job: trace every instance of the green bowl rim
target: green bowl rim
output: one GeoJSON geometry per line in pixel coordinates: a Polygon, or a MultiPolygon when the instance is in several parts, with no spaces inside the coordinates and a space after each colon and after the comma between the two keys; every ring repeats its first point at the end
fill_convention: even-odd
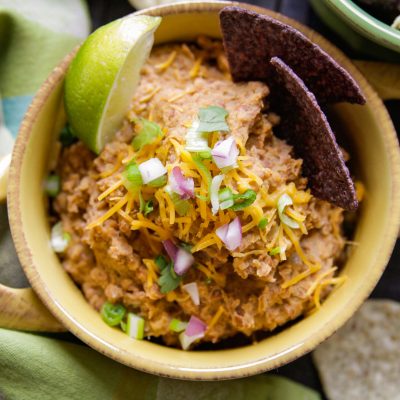
{"type": "Polygon", "coordinates": [[[345,20],[357,31],[378,44],[382,44],[391,49],[400,52],[400,31],[393,28],[372,16],[350,0],[325,0],[328,6],[345,20]]]}

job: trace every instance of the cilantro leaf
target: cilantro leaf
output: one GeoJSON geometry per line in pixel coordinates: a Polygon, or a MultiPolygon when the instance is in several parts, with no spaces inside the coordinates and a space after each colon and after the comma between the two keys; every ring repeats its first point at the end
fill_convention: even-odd
{"type": "Polygon", "coordinates": [[[168,266],[168,262],[166,258],[162,255],[158,255],[154,260],[156,264],[159,269],[159,271],[161,271],[168,266]]]}
{"type": "Polygon", "coordinates": [[[139,119],[135,119],[134,122],[140,126],[140,129],[137,135],[132,139],[132,145],[135,151],[141,151],[142,147],[154,141],[158,137],[164,135],[159,125],[151,121],[141,118],[139,119]]]}
{"type": "Polygon", "coordinates": [[[171,262],[161,270],[161,275],[159,279],[158,280],[158,284],[160,285],[160,289],[161,293],[165,294],[171,291],[172,291],[178,287],[182,279],[180,276],[176,275],[176,274],[173,268],[173,263],[171,262]]]}
{"type": "Polygon", "coordinates": [[[226,131],[229,131],[229,128],[226,122],[226,118],[228,113],[224,108],[216,106],[210,106],[206,108],[200,108],[198,116],[199,121],[199,125],[196,131],[203,132],[226,131]]]}

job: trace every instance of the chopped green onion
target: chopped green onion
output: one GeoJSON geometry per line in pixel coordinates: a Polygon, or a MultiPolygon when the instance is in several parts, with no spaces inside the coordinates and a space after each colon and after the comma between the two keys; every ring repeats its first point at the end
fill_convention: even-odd
{"type": "Polygon", "coordinates": [[[240,194],[234,194],[230,188],[224,188],[219,191],[220,210],[229,209],[234,211],[238,211],[243,209],[251,205],[256,199],[257,194],[254,190],[248,189],[244,193],[240,194]]]}
{"type": "Polygon", "coordinates": [[[103,320],[110,326],[116,326],[120,324],[124,317],[126,312],[126,310],[124,306],[120,304],[114,304],[107,302],[105,302],[102,307],[101,310],[101,315],[103,320]]]}
{"type": "Polygon", "coordinates": [[[67,248],[71,240],[71,235],[67,232],[64,231],[63,228],[61,221],[60,221],[53,226],[51,230],[51,236],[50,241],[52,249],[57,253],[61,253],[64,252],[67,248]]]}
{"type": "Polygon", "coordinates": [[[165,188],[165,190],[170,197],[174,205],[174,207],[179,216],[183,216],[187,215],[188,212],[190,207],[190,203],[187,199],[182,199],[180,195],[172,191],[169,186],[165,188]]]}
{"type": "Polygon", "coordinates": [[[149,182],[148,185],[154,187],[161,187],[166,185],[167,181],[167,177],[168,176],[164,175],[149,182]]]}
{"type": "Polygon", "coordinates": [[[48,196],[53,198],[57,196],[60,191],[61,185],[60,177],[59,176],[55,174],[50,174],[47,178],[45,182],[45,190],[48,196]]]}
{"type": "Polygon", "coordinates": [[[291,205],[293,204],[293,200],[292,199],[288,194],[284,193],[278,200],[277,206],[278,212],[279,217],[282,222],[291,228],[295,229],[299,228],[299,224],[294,220],[285,214],[284,213],[286,207],[291,205]]]}
{"type": "Polygon", "coordinates": [[[222,210],[227,209],[233,206],[234,204],[234,196],[232,190],[227,187],[220,190],[219,193],[220,209],[222,210]]]}
{"type": "Polygon", "coordinates": [[[199,124],[199,120],[194,120],[191,126],[187,132],[185,138],[186,142],[185,149],[190,152],[197,153],[210,152],[211,155],[211,151],[208,145],[208,132],[203,132],[198,130],[199,124]]]}
{"type": "Polygon", "coordinates": [[[234,199],[235,203],[234,205],[229,208],[234,211],[238,211],[243,209],[251,205],[256,199],[257,195],[255,191],[250,189],[249,189],[244,192],[245,193],[234,195],[234,199]]]}
{"type": "Polygon", "coordinates": [[[136,163],[132,163],[126,166],[126,178],[135,185],[138,186],[142,185],[143,183],[142,177],[138,166],[136,163]]]}
{"type": "Polygon", "coordinates": [[[217,106],[209,106],[205,108],[200,108],[198,116],[199,122],[198,131],[201,132],[229,131],[229,128],[226,122],[226,118],[228,114],[228,111],[221,107],[217,106]]]}
{"type": "Polygon", "coordinates": [[[174,318],[174,319],[171,320],[169,327],[170,330],[174,332],[179,333],[185,330],[188,324],[187,322],[184,322],[174,318]]]}
{"type": "Polygon", "coordinates": [[[120,324],[122,331],[126,333],[127,329],[127,323],[123,321],[121,321],[120,324]]]}
{"type": "Polygon", "coordinates": [[[139,192],[139,209],[140,213],[144,213],[145,209],[145,202],[143,198],[143,196],[140,190],[139,192]]]}
{"type": "Polygon", "coordinates": [[[211,151],[212,150],[206,150],[208,151],[204,151],[198,152],[199,157],[201,157],[203,159],[210,159],[212,158],[211,151]]]}
{"type": "Polygon", "coordinates": [[[211,174],[209,170],[204,164],[200,156],[196,155],[192,155],[192,158],[194,162],[200,171],[202,171],[205,176],[207,180],[207,189],[208,187],[207,196],[207,202],[209,198],[209,197],[212,178],[211,174]]]}
{"type": "Polygon", "coordinates": [[[137,340],[142,340],[144,336],[144,326],[145,322],[143,318],[132,313],[128,313],[127,317],[126,332],[128,336],[137,340]]]}
{"type": "Polygon", "coordinates": [[[141,151],[142,147],[153,142],[157,137],[163,136],[163,133],[159,125],[151,121],[147,120],[143,118],[134,120],[135,124],[139,124],[140,128],[139,133],[134,137],[132,141],[132,145],[135,151],[141,151]]]}
{"type": "Polygon", "coordinates": [[[133,161],[126,166],[126,167],[123,173],[122,172],[123,183],[125,187],[128,191],[136,192],[143,184],[143,182],[141,174],[138,165],[133,161]]]}
{"type": "Polygon", "coordinates": [[[281,252],[281,248],[279,246],[277,247],[272,248],[269,252],[270,255],[273,256],[277,255],[281,252]]]}
{"type": "Polygon", "coordinates": [[[145,216],[146,216],[154,210],[153,200],[151,199],[145,203],[143,212],[145,216]]]}
{"type": "Polygon", "coordinates": [[[261,229],[265,229],[268,224],[268,219],[264,217],[265,218],[261,218],[258,224],[258,227],[261,229]]]}

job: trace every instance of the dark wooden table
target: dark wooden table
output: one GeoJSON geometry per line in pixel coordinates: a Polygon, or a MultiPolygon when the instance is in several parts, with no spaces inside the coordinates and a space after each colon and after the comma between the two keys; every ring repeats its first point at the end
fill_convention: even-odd
{"type": "MultiPolygon", "coordinates": [[[[357,56],[347,46],[344,42],[329,31],[316,16],[311,9],[307,0],[249,0],[247,2],[275,10],[306,24],[326,37],[347,53],[351,57],[357,56]]],[[[91,15],[94,29],[110,21],[125,15],[134,11],[127,0],[88,0],[91,15]]],[[[374,291],[371,297],[382,298],[388,298],[400,301],[400,269],[397,267],[400,262],[400,241],[398,241],[390,262],[383,276],[374,291]]],[[[322,393],[322,389],[314,366],[309,354],[303,357],[287,365],[278,369],[274,372],[292,379],[314,388],[322,393]]],[[[396,126],[397,132],[400,132],[400,101],[385,102],[388,109],[396,126]]],[[[25,287],[27,283],[23,276],[21,271],[19,274],[11,276],[0,276],[0,282],[16,287],[25,287]]],[[[3,206],[0,211],[0,217],[6,224],[6,211],[3,206]]],[[[2,223],[0,227],[0,231],[6,229],[6,225],[2,223]]],[[[71,340],[72,338],[64,334],[66,340],[71,340]]]]}

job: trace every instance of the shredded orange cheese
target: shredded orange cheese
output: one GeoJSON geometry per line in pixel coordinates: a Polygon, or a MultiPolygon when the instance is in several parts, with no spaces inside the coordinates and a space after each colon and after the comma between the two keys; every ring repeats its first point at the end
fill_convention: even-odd
{"type": "Polygon", "coordinates": [[[221,305],[220,305],[217,312],[216,313],[213,317],[212,319],[208,325],[207,329],[209,330],[217,323],[219,319],[225,311],[225,308],[221,305]]]}
{"type": "Polygon", "coordinates": [[[104,214],[98,219],[87,226],[86,229],[91,229],[95,227],[96,226],[100,225],[121,209],[127,202],[129,197],[125,196],[104,214]]]}
{"type": "Polygon", "coordinates": [[[203,58],[201,57],[199,57],[195,62],[192,68],[189,73],[190,78],[192,78],[192,79],[198,76],[200,71],[200,68],[203,61],[203,58]]]}
{"type": "Polygon", "coordinates": [[[177,51],[173,51],[168,58],[164,62],[157,65],[154,67],[159,71],[157,72],[162,72],[166,70],[171,66],[175,59],[177,55],[177,51]]]}
{"type": "Polygon", "coordinates": [[[98,196],[97,200],[100,201],[101,201],[107,197],[110,194],[117,189],[122,185],[123,185],[123,181],[122,180],[118,180],[117,182],[112,185],[106,190],[98,196]]]}

